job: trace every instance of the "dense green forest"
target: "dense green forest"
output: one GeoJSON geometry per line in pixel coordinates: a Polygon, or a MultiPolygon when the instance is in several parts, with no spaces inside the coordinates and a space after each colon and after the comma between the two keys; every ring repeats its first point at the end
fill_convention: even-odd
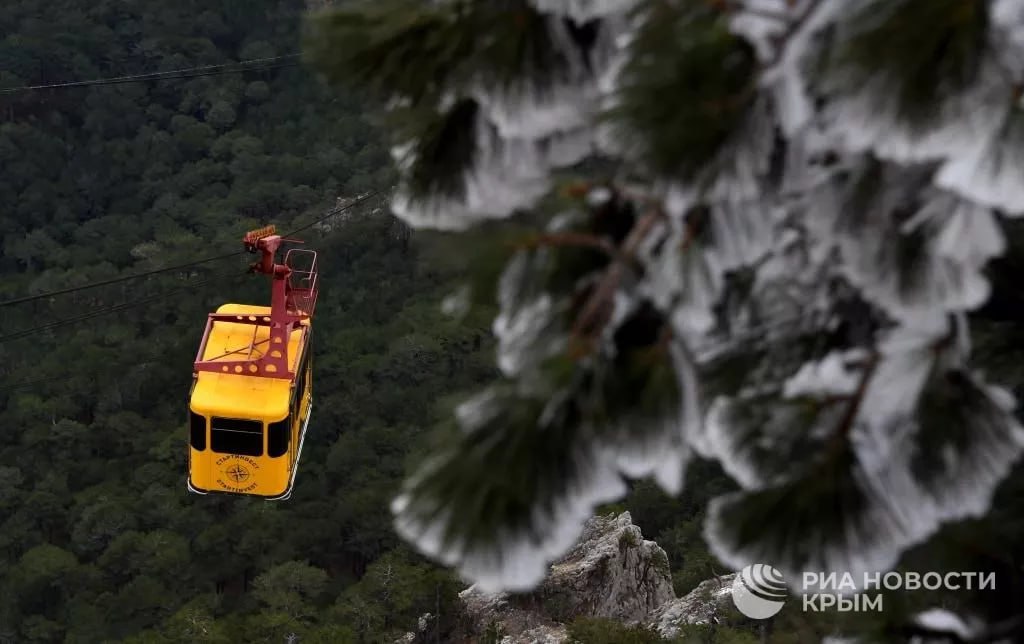
{"type": "MultiPolygon", "coordinates": [[[[238,257],[3,307],[0,317],[0,642],[180,641],[283,641],[292,633],[305,642],[380,642],[413,626],[422,612],[445,612],[462,583],[399,546],[387,508],[416,446],[448,412],[453,396],[490,378],[493,365],[488,316],[452,321],[437,306],[453,286],[458,266],[433,237],[410,234],[373,200],[349,217],[338,216],[300,236],[321,254],[323,284],[315,331],[315,408],[295,493],[287,503],[188,495],[185,490],[185,410],[194,354],[206,313],[226,301],[265,302],[270,292],[263,278],[242,275],[246,260],[238,257]]],[[[0,94],[0,275],[0,301],[87,284],[238,251],[243,231],[271,222],[287,229],[314,221],[341,199],[390,186],[394,176],[382,138],[364,117],[360,98],[325,86],[299,65],[182,79],[0,94]]],[[[184,2],[67,0],[55,3],[6,2],[0,10],[0,88],[105,78],[291,54],[298,51],[304,6],[298,2],[184,2]]],[[[710,574],[692,499],[683,508],[642,485],[632,508],[647,535],[661,540],[676,564],[681,591],[710,574]]]]}
{"type": "MultiPolygon", "coordinates": [[[[253,641],[301,632],[304,641],[347,641],[346,628],[374,642],[382,631],[405,626],[452,591],[452,581],[397,548],[385,507],[407,456],[443,397],[489,375],[484,329],[449,323],[436,308],[446,278],[428,267],[397,223],[369,205],[353,216],[304,233],[305,240],[320,252],[326,281],[317,318],[315,411],[297,490],[288,504],[190,496],[185,493],[183,423],[193,356],[206,313],[225,301],[266,302],[269,285],[258,277],[243,277],[243,257],[2,309],[0,436],[0,640],[94,642],[106,640],[253,641]],[[376,582],[382,568],[402,581],[400,594],[376,582]],[[100,315],[71,324],[49,325],[95,312],[100,315]]],[[[286,228],[306,224],[343,198],[390,185],[388,157],[373,129],[362,119],[359,99],[324,88],[301,66],[181,80],[5,94],[0,99],[2,299],[89,283],[237,251],[243,231],[270,222],[286,228]]],[[[114,2],[6,3],[0,10],[0,82],[5,88],[193,67],[292,53],[297,49],[303,7],[298,3],[114,2]]]]}

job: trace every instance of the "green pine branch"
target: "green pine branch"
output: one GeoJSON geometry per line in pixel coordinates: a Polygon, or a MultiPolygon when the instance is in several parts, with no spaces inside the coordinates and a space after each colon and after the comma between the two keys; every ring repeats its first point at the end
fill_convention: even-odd
{"type": "MultiPolygon", "coordinates": [[[[939,112],[938,108],[945,100],[966,90],[977,78],[984,61],[984,52],[990,24],[989,3],[970,0],[876,0],[864,8],[850,22],[850,33],[836,48],[831,65],[831,73],[840,73],[843,85],[854,86],[882,77],[887,78],[897,100],[900,118],[907,127],[927,127],[939,112]]],[[[890,95],[878,97],[889,101],[890,95]]]]}
{"type": "Polygon", "coordinates": [[[644,22],[629,51],[630,59],[624,71],[619,103],[607,116],[624,140],[635,141],[642,161],[657,174],[690,180],[710,161],[728,140],[755,99],[756,56],[752,47],[743,39],[731,33],[726,14],[705,3],[680,3],[661,1],[650,3],[644,22]]]}

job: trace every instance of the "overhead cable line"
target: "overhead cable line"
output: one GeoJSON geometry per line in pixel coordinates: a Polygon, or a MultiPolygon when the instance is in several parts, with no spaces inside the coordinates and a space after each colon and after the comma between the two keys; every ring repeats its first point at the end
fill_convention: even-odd
{"type": "Polygon", "coordinates": [[[177,69],[140,74],[47,84],[43,84],[0,89],[0,95],[8,95],[22,92],[85,87],[165,80],[173,80],[195,78],[205,76],[253,71],[263,71],[301,65],[301,61],[283,62],[275,62],[298,58],[301,54],[295,53],[285,55],[245,60],[236,62],[177,69]]]}
{"type": "Polygon", "coordinates": [[[386,190],[377,189],[358,197],[346,204],[337,206],[318,218],[304,225],[290,231],[282,235],[286,238],[290,237],[322,223],[335,215],[340,214],[374,197],[384,194],[386,190]]]}
{"type": "Polygon", "coordinates": [[[236,251],[191,262],[121,277],[104,280],[74,287],[65,288],[29,296],[22,297],[0,302],[0,308],[16,305],[80,291],[114,284],[168,272],[181,270],[211,262],[241,255],[245,251],[236,251]]]}
{"type": "Polygon", "coordinates": [[[60,319],[0,336],[0,344],[32,336],[53,329],[72,324],[76,324],[152,302],[164,300],[169,296],[192,290],[216,282],[225,281],[226,277],[239,278],[246,276],[248,272],[210,278],[193,283],[172,288],[140,298],[104,307],[79,315],[60,319]]]}
{"type": "MultiPolygon", "coordinates": [[[[98,287],[106,286],[168,272],[178,271],[203,264],[238,256],[245,254],[244,250],[236,251],[191,262],[100,281],[74,287],[70,287],[33,295],[16,298],[0,302],[0,308],[21,304],[98,287]]],[[[337,206],[312,222],[286,234],[285,238],[316,225],[335,215],[350,209],[383,192],[377,190],[362,196],[343,206],[337,206]]]]}
{"type": "MultiPolygon", "coordinates": [[[[40,378],[16,382],[11,382],[3,383],[0,387],[0,394],[14,391],[18,389],[44,384],[56,382],[66,381],[79,376],[95,378],[97,374],[91,374],[80,371],[70,371],[60,375],[40,378]]],[[[132,362],[123,366],[140,367],[145,367],[158,365],[167,363],[154,360],[139,362],[132,362]]]]}
{"type": "Polygon", "coordinates": [[[48,383],[68,380],[81,374],[80,372],[72,371],[61,376],[57,376],[48,378],[42,378],[8,384],[0,387],[0,393],[4,393],[22,388],[35,386],[48,383]]]}

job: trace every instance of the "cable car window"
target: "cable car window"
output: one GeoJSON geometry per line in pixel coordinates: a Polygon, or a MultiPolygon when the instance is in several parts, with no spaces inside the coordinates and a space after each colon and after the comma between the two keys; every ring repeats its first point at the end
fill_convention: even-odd
{"type": "Polygon", "coordinates": [[[296,380],[297,389],[301,401],[301,396],[304,395],[307,376],[307,371],[306,366],[308,363],[307,356],[304,354],[300,363],[296,380]]]}
{"type": "Polygon", "coordinates": [[[206,448],[206,418],[203,416],[190,411],[190,443],[192,448],[198,451],[204,451],[206,448]]]}
{"type": "Polygon", "coordinates": [[[295,377],[294,400],[295,406],[297,410],[301,410],[302,402],[306,392],[308,373],[307,367],[308,363],[308,353],[305,353],[299,363],[295,377]]]}
{"type": "Polygon", "coordinates": [[[263,456],[263,436],[262,425],[261,421],[233,419],[214,417],[211,421],[211,447],[214,452],[250,456],[263,456]]]}
{"type": "Polygon", "coordinates": [[[273,457],[279,457],[287,453],[289,444],[291,419],[290,417],[281,421],[270,423],[268,427],[268,456],[273,457]]]}

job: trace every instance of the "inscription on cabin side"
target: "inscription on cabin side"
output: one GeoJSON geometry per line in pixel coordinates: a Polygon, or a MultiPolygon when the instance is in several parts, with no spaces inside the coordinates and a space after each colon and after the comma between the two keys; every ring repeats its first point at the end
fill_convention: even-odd
{"type": "Polygon", "coordinates": [[[253,478],[252,471],[260,468],[253,459],[244,456],[234,455],[226,455],[216,460],[216,465],[221,468],[222,477],[217,479],[217,484],[225,490],[238,493],[249,492],[255,489],[258,484],[254,481],[246,486],[246,482],[253,478]]]}

